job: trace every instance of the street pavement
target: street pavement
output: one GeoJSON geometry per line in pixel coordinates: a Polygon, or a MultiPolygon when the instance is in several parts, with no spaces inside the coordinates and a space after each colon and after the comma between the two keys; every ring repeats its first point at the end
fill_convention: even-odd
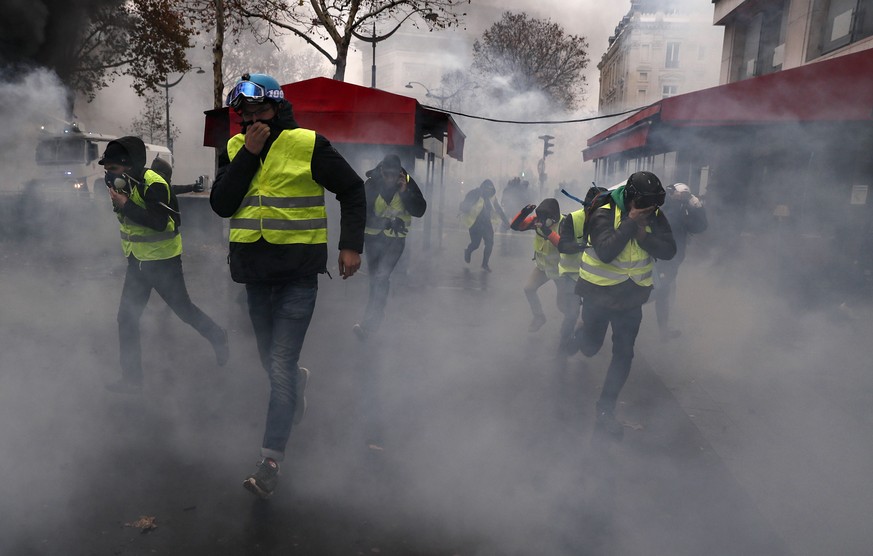
{"type": "Polygon", "coordinates": [[[386,321],[379,334],[362,344],[351,331],[366,305],[367,271],[346,281],[334,276],[321,278],[316,312],[300,362],[312,371],[306,418],[292,433],[279,487],[271,500],[257,500],[240,485],[257,461],[268,395],[267,377],[258,362],[241,286],[229,281],[224,243],[186,229],[184,267],[192,300],[230,331],[231,361],[220,369],[207,342],[178,320],[155,295],[142,319],[146,382],[142,398],[107,393],[102,385],[118,376],[115,316],[125,266],[111,224],[94,219],[95,241],[57,251],[36,240],[3,243],[0,288],[4,302],[0,361],[0,508],[0,554],[187,554],[400,554],[404,555],[601,554],[862,554],[870,544],[870,440],[862,436],[870,418],[866,359],[846,352],[844,342],[863,342],[870,323],[864,311],[848,322],[823,317],[792,320],[793,337],[771,331],[784,305],[766,306],[742,293],[744,283],[706,261],[687,264],[675,316],[684,334],[668,344],[658,342],[652,308],[647,304],[631,376],[621,395],[618,416],[626,425],[620,441],[595,432],[593,407],[609,360],[610,342],[593,358],[557,356],[558,313],[552,283],[539,291],[549,319],[538,333],[527,332],[530,314],[522,289],[531,265],[530,236],[499,234],[489,274],[480,268],[481,247],[467,266],[461,257],[467,234],[451,227],[425,251],[414,227],[405,258],[393,280],[386,321]],[[145,531],[132,525],[142,516],[153,517],[156,528],[145,531]],[[826,338],[823,346],[809,344],[817,334],[826,338]]]}

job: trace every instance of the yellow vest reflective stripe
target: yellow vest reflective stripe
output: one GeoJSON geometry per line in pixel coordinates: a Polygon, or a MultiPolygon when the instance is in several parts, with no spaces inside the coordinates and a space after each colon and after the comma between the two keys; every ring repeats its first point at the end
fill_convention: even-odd
{"type": "MultiPolygon", "coordinates": [[[[559,269],[560,254],[556,246],[552,244],[550,240],[544,237],[540,234],[539,230],[535,230],[534,247],[534,256],[536,265],[540,270],[544,271],[549,279],[554,279],[560,276],[559,269]]],[[[560,227],[560,222],[563,218],[563,214],[556,225],[560,227]]]]}
{"type": "MultiPolygon", "coordinates": [[[[262,238],[273,244],[323,244],[327,242],[327,220],[323,187],[314,181],[311,174],[311,163],[315,145],[315,131],[303,129],[283,130],[272,144],[268,153],[252,180],[240,206],[230,219],[230,242],[251,243],[262,238]]],[[[238,133],[228,141],[228,154],[231,161],[244,146],[245,136],[238,133]]]]}
{"type": "MultiPolygon", "coordinates": [[[[582,252],[575,253],[560,253],[559,272],[561,276],[570,275],[575,281],[579,276],[582,252]]],[[[585,220],[585,208],[570,213],[573,223],[575,236],[574,240],[579,245],[584,245],[583,233],[585,220]]]]}
{"type": "MultiPolygon", "coordinates": [[[[615,259],[609,263],[602,262],[597,256],[593,248],[586,249],[583,254],[581,262],[580,277],[596,285],[605,286],[617,285],[629,279],[641,286],[653,286],[652,276],[653,260],[649,254],[639,246],[636,240],[632,238],[615,259]]],[[[614,206],[614,228],[618,228],[621,221],[621,214],[618,208],[614,206]]],[[[647,226],[646,231],[650,232],[651,228],[647,226]]]]}
{"type": "MultiPolygon", "coordinates": [[[[471,228],[475,223],[479,215],[484,208],[485,198],[480,197],[470,210],[461,215],[461,221],[467,228],[471,228]]],[[[500,218],[493,204],[492,207],[490,219],[493,226],[498,227],[501,222],[500,218]]]]}
{"type": "MultiPolygon", "coordinates": [[[[399,191],[391,199],[390,204],[385,202],[382,196],[378,194],[374,206],[374,216],[391,219],[398,217],[402,219],[407,228],[411,225],[412,217],[405,208],[402,202],[399,191]]],[[[381,229],[373,227],[367,227],[364,232],[371,235],[378,235],[381,233],[389,237],[406,237],[407,233],[398,233],[389,229],[381,229]]],[[[409,178],[407,175],[407,183],[409,178]]]]}
{"type": "MultiPolygon", "coordinates": [[[[140,261],[160,260],[168,259],[182,254],[182,242],[174,220],[170,217],[164,231],[159,231],[135,223],[128,218],[119,215],[121,242],[125,257],[132,255],[140,261]]],[[[144,197],[150,186],[155,183],[163,184],[167,189],[167,197],[166,202],[169,206],[170,196],[169,186],[159,175],[151,170],[145,170],[143,192],[141,197],[138,187],[132,187],[129,201],[142,208],[146,208],[144,197]]]]}

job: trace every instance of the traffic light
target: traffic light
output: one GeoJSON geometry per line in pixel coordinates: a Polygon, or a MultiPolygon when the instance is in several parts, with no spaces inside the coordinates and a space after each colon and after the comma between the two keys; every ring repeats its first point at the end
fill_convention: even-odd
{"type": "Polygon", "coordinates": [[[539,139],[543,140],[544,145],[543,146],[543,159],[544,159],[551,154],[553,154],[553,150],[549,150],[555,145],[551,142],[555,137],[548,135],[538,136],[539,139]]]}

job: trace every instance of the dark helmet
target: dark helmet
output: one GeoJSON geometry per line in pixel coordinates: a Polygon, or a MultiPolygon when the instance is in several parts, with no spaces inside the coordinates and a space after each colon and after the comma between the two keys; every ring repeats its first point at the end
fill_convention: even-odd
{"type": "Polygon", "coordinates": [[[227,96],[226,101],[226,105],[232,108],[239,108],[242,102],[259,103],[267,101],[279,102],[284,98],[284,94],[277,80],[269,75],[261,74],[249,74],[247,73],[242,75],[241,79],[236,83],[227,96]]]}
{"type": "Polygon", "coordinates": [[[635,202],[636,208],[643,208],[651,206],[661,206],[664,202],[666,193],[658,177],[653,173],[646,171],[636,172],[629,177],[625,187],[625,199],[627,203],[635,202]]]}
{"type": "Polygon", "coordinates": [[[559,221],[560,217],[560,209],[558,201],[553,198],[546,198],[536,207],[536,214],[539,221],[543,222],[546,226],[550,226],[559,221]]]}

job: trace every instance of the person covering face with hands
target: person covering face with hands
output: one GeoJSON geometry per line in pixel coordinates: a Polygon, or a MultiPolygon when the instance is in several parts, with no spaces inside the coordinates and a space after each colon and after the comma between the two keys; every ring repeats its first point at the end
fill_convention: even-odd
{"type": "Polygon", "coordinates": [[[580,351],[586,356],[593,356],[602,347],[608,327],[612,328],[612,356],[599,400],[596,406],[598,426],[611,434],[620,435],[624,429],[614,414],[618,396],[628,377],[634,353],[634,346],[642,318],[642,306],[648,299],[652,289],[653,259],[670,259],[676,254],[676,245],[669,222],[659,208],[664,202],[665,192],[658,178],[652,172],[633,173],[624,185],[601,197],[587,218],[583,235],[590,247],[583,251],[576,291],[583,299],[581,328],[576,334],[580,351]]]}
{"type": "Polygon", "coordinates": [[[366,253],[369,278],[369,297],[363,320],[353,326],[353,330],[360,340],[365,340],[381,326],[390,286],[390,277],[404,250],[406,236],[413,217],[422,217],[426,210],[426,202],[418,185],[403,168],[397,155],[389,154],[373,169],[366,173],[368,178],[365,186],[367,202],[366,253]]]}
{"type": "Polygon", "coordinates": [[[344,280],[356,274],[360,264],[366,216],[366,202],[362,180],[325,137],[296,125],[291,107],[275,78],[261,74],[244,74],[228,94],[227,104],[242,119],[242,132],[230,138],[227,145],[227,163],[220,168],[210,195],[211,208],[219,215],[230,219],[229,263],[232,280],[246,285],[249,310],[261,362],[270,380],[270,397],[257,470],[243,481],[246,488],[261,497],[270,497],[278,481],[279,469],[293,425],[301,421],[305,408],[304,390],[310,372],[297,364],[315,305],[319,274],[327,272],[327,217],[323,191],[333,192],[341,205],[338,270],[344,280]]]}
{"type": "Polygon", "coordinates": [[[176,199],[165,180],[154,171],[144,168],[146,161],[146,147],[138,137],[123,137],[108,143],[99,164],[104,167],[107,190],[120,225],[122,248],[128,263],[117,317],[122,375],[122,380],[106,385],[110,391],[122,393],[140,393],[143,384],[142,354],[139,322],[152,290],[156,291],[177,315],[211,343],[219,365],[225,365],[229,356],[227,333],[191,301],[184,280],[181,261],[182,243],[179,231],[181,217],[176,199]]]}

